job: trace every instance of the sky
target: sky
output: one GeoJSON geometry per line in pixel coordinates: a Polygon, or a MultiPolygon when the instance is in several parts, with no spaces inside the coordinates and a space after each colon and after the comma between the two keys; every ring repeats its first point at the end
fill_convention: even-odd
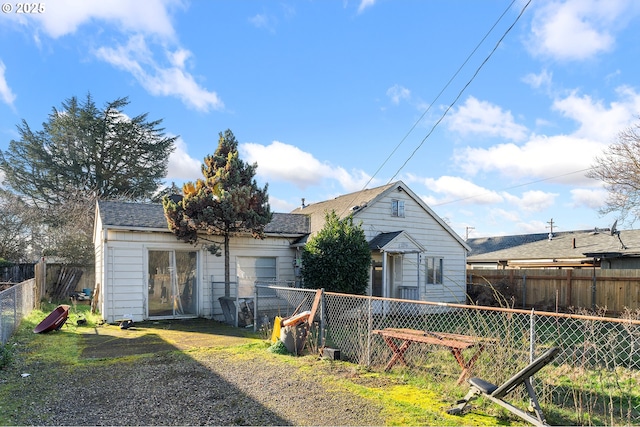
{"type": "Polygon", "coordinates": [[[241,159],[258,165],[256,179],[261,186],[267,184],[271,207],[274,212],[291,212],[305,199],[307,204],[401,179],[463,238],[550,232],[580,230],[610,227],[616,215],[598,213],[607,196],[602,183],[584,176],[605,148],[616,141],[618,134],[640,120],[640,2],[632,0],[276,0],[138,0],[47,0],[27,8],[16,2],[3,2],[0,17],[0,150],[7,150],[10,141],[19,138],[16,127],[25,120],[33,130],[40,130],[51,111],[68,98],[92,96],[98,107],[121,97],[129,97],[126,115],[149,114],[149,119],[160,119],[167,135],[178,136],[166,182],[181,184],[201,177],[200,163],[217,148],[218,134],[230,128],[238,141],[241,159]]]}

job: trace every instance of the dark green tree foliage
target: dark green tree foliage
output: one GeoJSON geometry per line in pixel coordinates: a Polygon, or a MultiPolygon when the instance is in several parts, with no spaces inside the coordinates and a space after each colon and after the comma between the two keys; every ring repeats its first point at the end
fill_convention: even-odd
{"type": "Polygon", "coordinates": [[[1,268],[3,259],[13,262],[23,262],[27,261],[27,248],[32,245],[30,230],[35,217],[33,210],[22,200],[10,192],[0,189],[0,266],[1,268]]]}
{"type": "Polygon", "coordinates": [[[66,203],[67,188],[84,189],[103,199],[126,196],[130,200],[146,199],[151,197],[166,176],[169,156],[174,149],[175,137],[167,137],[159,126],[162,120],[148,121],[146,113],[130,118],[123,114],[123,110],[129,103],[128,98],[120,98],[106,104],[103,109],[97,108],[91,96],[87,95],[83,102],[74,97],[63,102],[61,111],[53,108],[48,121],[42,124],[42,130],[35,131],[23,120],[22,125],[17,127],[21,139],[10,141],[8,150],[0,153],[0,170],[5,174],[5,184],[16,193],[30,199],[39,207],[66,203]]]}
{"type": "MultiPolygon", "coordinates": [[[[268,201],[267,186],[259,188],[254,178],[257,164],[250,165],[239,159],[237,139],[229,129],[219,135],[219,144],[214,154],[205,157],[202,169],[203,179],[198,179],[195,184],[191,182],[184,184],[182,197],[165,196],[162,201],[169,228],[179,240],[194,244],[198,242],[201,235],[219,236],[223,238],[222,246],[224,250],[225,270],[225,295],[230,296],[229,259],[229,238],[234,235],[250,233],[255,238],[264,238],[264,228],[271,220],[272,215],[268,201]]],[[[220,245],[214,244],[209,246],[211,253],[217,253],[220,245]]]]}
{"type": "Polygon", "coordinates": [[[302,268],[303,284],[305,288],[316,289],[323,288],[328,291],[356,294],[362,294],[366,292],[371,264],[371,253],[363,231],[360,225],[354,225],[352,215],[340,220],[334,211],[326,215],[324,228],[308,241],[302,253],[302,268]]]}
{"type": "Polygon", "coordinates": [[[17,197],[25,201],[29,209],[36,213],[36,221],[31,224],[31,230],[22,230],[22,234],[31,236],[30,248],[39,256],[44,253],[61,257],[68,263],[88,264],[93,261],[92,236],[95,199],[147,200],[154,194],[167,173],[169,155],[174,149],[175,137],[167,137],[160,126],[161,120],[149,121],[146,113],[130,118],[122,110],[130,103],[126,97],[107,103],[101,110],[96,106],[90,94],[83,101],[73,97],[64,101],[60,110],[53,108],[41,130],[33,130],[25,120],[17,128],[21,138],[10,141],[8,149],[0,152],[0,175],[4,175],[3,185],[17,197]]]}

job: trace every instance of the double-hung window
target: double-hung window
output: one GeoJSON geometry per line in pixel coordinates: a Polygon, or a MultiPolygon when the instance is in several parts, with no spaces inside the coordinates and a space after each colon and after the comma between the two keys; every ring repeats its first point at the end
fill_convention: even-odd
{"type": "Polygon", "coordinates": [[[429,285],[430,284],[443,284],[443,259],[436,257],[426,257],[425,260],[425,267],[426,272],[425,277],[425,283],[429,285]]]}
{"type": "Polygon", "coordinates": [[[391,210],[391,216],[396,217],[405,217],[404,202],[403,200],[398,200],[394,199],[393,201],[392,199],[391,210]]]}

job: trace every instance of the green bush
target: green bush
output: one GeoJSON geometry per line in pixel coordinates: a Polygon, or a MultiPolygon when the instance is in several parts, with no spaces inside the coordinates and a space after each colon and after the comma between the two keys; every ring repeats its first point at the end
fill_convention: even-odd
{"type": "Polygon", "coordinates": [[[323,288],[327,291],[355,294],[365,294],[367,288],[371,263],[371,251],[366,240],[365,234],[360,225],[355,225],[351,215],[341,220],[333,210],[332,212],[326,214],[324,227],[308,241],[302,253],[302,268],[303,284],[304,288],[317,289],[323,288]]]}
{"type": "Polygon", "coordinates": [[[2,369],[7,366],[11,363],[13,359],[13,355],[12,350],[8,345],[4,344],[0,344],[0,369],[2,369]]]}

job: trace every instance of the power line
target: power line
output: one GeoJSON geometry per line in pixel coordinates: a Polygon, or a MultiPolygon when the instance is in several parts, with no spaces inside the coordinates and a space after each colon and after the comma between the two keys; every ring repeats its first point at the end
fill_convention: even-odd
{"type": "Polygon", "coordinates": [[[531,2],[531,0],[529,0],[523,7],[516,19],[509,27],[498,41],[492,50],[476,70],[474,74],[461,90],[453,101],[445,110],[440,117],[432,127],[431,129],[401,166],[391,178],[388,183],[393,182],[393,180],[413,157],[426,141],[448,113],[453,106],[455,105],[462,95],[477,76],[481,70],[495,52],[501,43],[519,20],[531,2]]]}
{"type": "MultiPolygon", "coordinates": [[[[409,130],[364,185],[361,190],[365,190],[372,181],[414,130],[453,81],[458,75],[488,37],[494,30],[498,24],[512,7],[517,0],[512,1],[479,42],[466,58],[456,71],[418,119],[414,123],[409,130]]],[[[515,24],[524,11],[524,8],[516,20],[503,35],[497,45],[499,45],[506,35],[515,24]]],[[[401,168],[402,169],[426,139],[425,137],[418,148],[414,151],[409,159],[407,159],[401,168]]],[[[478,74],[479,68],[472,79],[478,74]]],[[[465,87],[465,89],[471,82],[470,80],[465,87]]],[[[397,171],[394,177],[398,174],[400,170],[397,171]]],[[[488,61],[487,57],[484,62],[488,61]]],[[[452,103],[449,108],[454,105],[452,103]]],[[[431,134],[432,130],[427,137],[431,134]]]]}
{"type": "Polygon", "coordinates": [[[513,0],[491,27],[475,47],[440,91],[419,118],[414,123],[409,130],[377,169],[363,188],[364,190],[370,184],[373,179],[387,163],[427,114],[445,91],[447,89],[484,42],[493,31],[509,10],[517,0],[513,0]]]}
{"type": "MultiPolygon", "coordinates": [[[[575,171],[538,180],[503,188],[495,191],[502,191],[509,190],[530,185],[551,180],[554,179],[587,171],[593,169],[593,167],[587,168],[575,171]]],[[[487,195],[492,193],[488,191],[487,192],[475,195],[453,200],[434,204],[431,204],[432,207],[436,206],[440,206],[448,204],[455,203],[487,195]]]]}

